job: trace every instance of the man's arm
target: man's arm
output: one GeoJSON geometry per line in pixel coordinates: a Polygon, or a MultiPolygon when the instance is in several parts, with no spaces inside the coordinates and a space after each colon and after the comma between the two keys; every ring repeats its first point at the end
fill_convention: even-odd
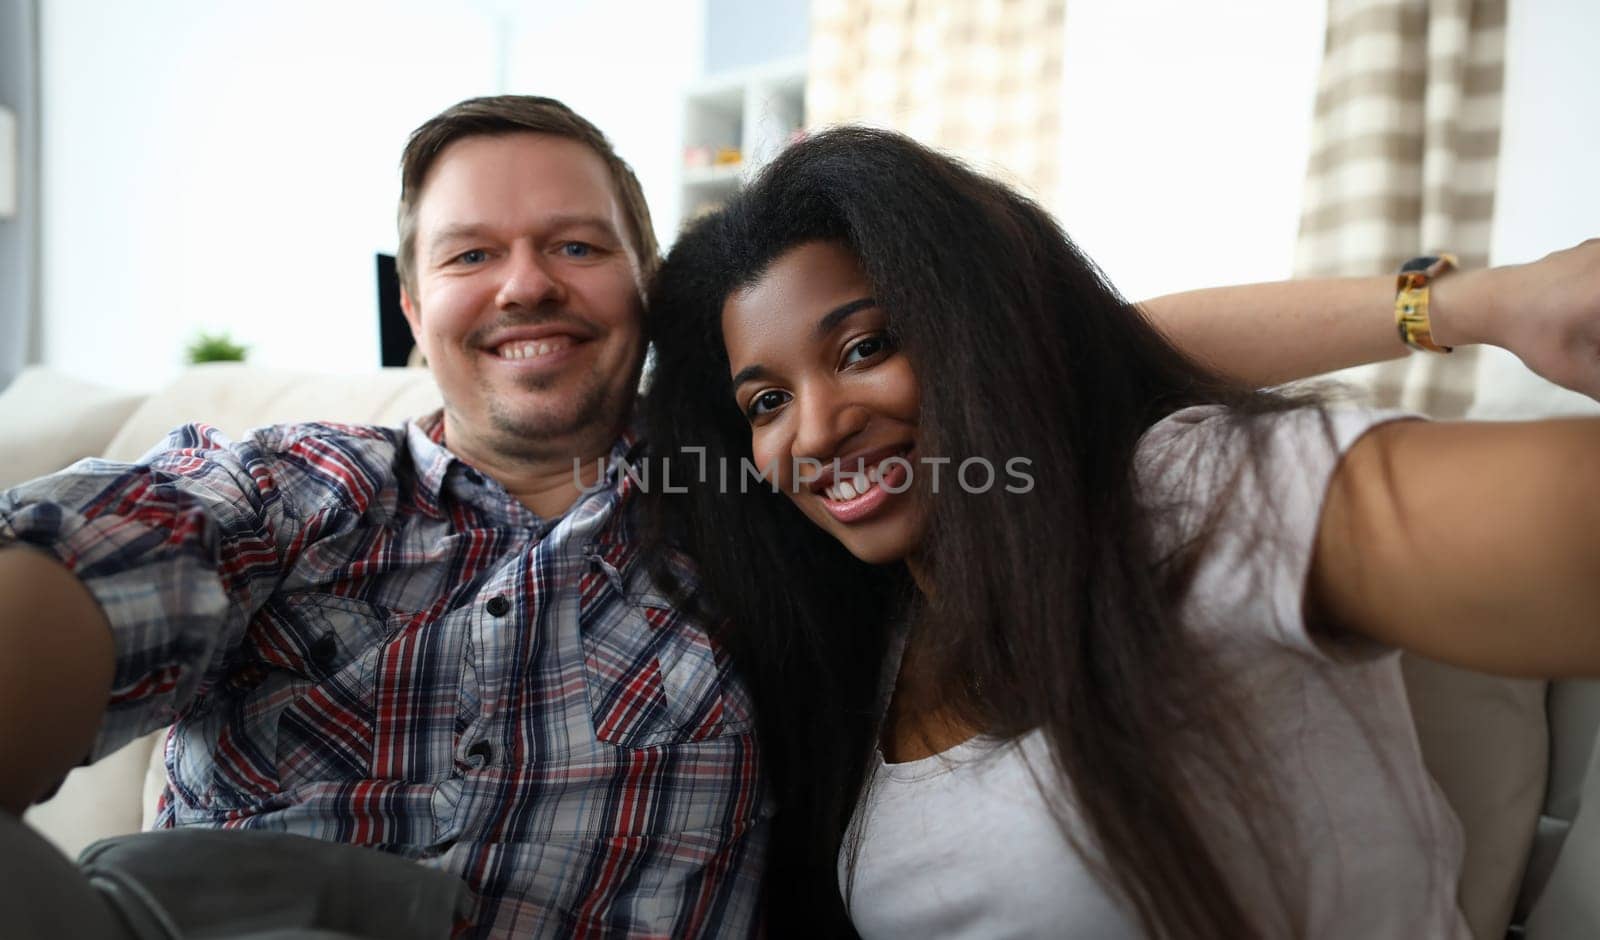
{"type": "MultiPolygon", "coordinates": [[[[1199,290],[1164,296],[1140,304],[1159,328],[1190,355],[1228,375],[1257,386],[1268,386],[1361,364],[1397,358],[1407,353],[1394,323],[1395,277],[1379,277],[1314,279],[1199,290]]],[[[1532,263],[1448,274],[1433,281],[1430,308],[1434,339],[1443,345],[1494,344],[1514,352],[1535,372],[1556,383],[1600,399],[1600,238],[1590,240],[1532,263]]]]}
{"type": "Polygon", "coordinates": [[[111,691],[114,654],[110,627],[100,607],[83,584],[66,567],[44,553],[22,546],[0,547],[0,808],[19,815],[88,754],[111,691]]]}
{"type": "Polygon", "coordinates": [[[308,484],[305,467],[280,454],[277,438],[253,435],[235,444],[203,425],[180,428],[137,464],[89,461],[0,493],[0,808],[16,812],[41,796],[68,770],[172,721],[202,689],[225,673],[253,615],[269,600],[297,553],[313,542],[304,526],[333,504],[329,486],[308,484]]]}

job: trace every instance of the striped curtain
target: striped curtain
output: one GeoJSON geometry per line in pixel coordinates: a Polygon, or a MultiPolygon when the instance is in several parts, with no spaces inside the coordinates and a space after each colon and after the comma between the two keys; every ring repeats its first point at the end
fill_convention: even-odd
{"type": "MultiPolygon", "coordinates": [[[[1506,0],[1329,0],[1328,25],[1295,264],[1298,276],[1369,275],[1393,272],[1410,256],[1449,251],[1469,268],[1487,264],[1499,145],[1506,0]]],[[[1338,377],[1370,391],[1375,404],[1403,407],[1443,418],[1461,417],[1472,404],[1477,367],[1475,350],[1462,349],[1448,356],[1415,354],[1406,359],[1342,373],[1338,377]]]]}
{"type": "Polygon", "coordinates": [[[811,0],[810,49],[806,95],[808,127],[853,122],[894,129],[961,158],[1029,194],[1049,208],[1056,202],[1059,187],[1060,91],[1065,0],[811,0]]]}

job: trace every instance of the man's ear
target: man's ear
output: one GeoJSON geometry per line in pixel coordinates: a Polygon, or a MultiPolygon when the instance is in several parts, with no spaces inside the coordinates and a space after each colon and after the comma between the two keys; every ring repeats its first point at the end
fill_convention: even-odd
{"type": "Polygon", "coordinates": [[[419,310],[411,298],[409,290],[403,285],[400,289],[400,306],[412,332],[414,341],[420,343],[420,325],[419,310]]]}
{"type": "Polygon", "coordinates": [[[413,302],[407,289],[402,286],[400,292],[400,306],[409,326],[413,336],[413,346],[406,363],[407,367],[425,367],[427,363],[426,356],[423,348],[419,309],[413,302]]]}

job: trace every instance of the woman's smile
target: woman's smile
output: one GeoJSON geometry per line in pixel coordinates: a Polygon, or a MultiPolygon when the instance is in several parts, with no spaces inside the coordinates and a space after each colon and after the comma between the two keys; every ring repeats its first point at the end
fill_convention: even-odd
{"type": "Polygon", "coordinates": [[[835,536],[857,557],[876,564],[899,561],[914,553],[926,528],[923,496],[912,458],[917,442],[920,390],[910,363],[891,341],[888,312],[879,307],[858,261],[849,249],[836,242],[814,241],[800,244],[779,256],[752,285],[727,298],[722,317],[735,401],[751,424],[752,457],[808,518],[835,536]]]}

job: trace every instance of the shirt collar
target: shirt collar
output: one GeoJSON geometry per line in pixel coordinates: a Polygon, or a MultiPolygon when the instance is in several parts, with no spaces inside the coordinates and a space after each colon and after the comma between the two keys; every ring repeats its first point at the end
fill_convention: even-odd
{"type": "Polygon", "coordinates": [[[406,422],[406,436],[407,446],[423,490],[436,502],[443,490],[447,474],[454,465],[466,466],[444,446],[444,430],[443,411],[439,409],[429,414],[406,422]]]}
{"type": "MultiPolygon", "coordinates": [[[[462,492],[449,484],[454,480],[462,480],[471,491],[482,492],[482,482],[489,479],[449,450],[444,438],[443,410],[439,409],[429,414],[406,422],[407,446],[422,489],[430,500],[438,505],[447,491],[462,492]]],[[[637,459],[641,449],[638,434],[630,428],[619,437],[610,450],[601,477],[594,486],[581,493],[574,506],[602,494],[612,494],[621,501],[629,498],[638,487],[638,481],[625,470],[637,459]]],[[[506,495],[506,499],[522,509],[532,520],[539,518],[506,495]]],[[[481,507],[487,501],[481,497],[471,501],[481,507]]]]}

